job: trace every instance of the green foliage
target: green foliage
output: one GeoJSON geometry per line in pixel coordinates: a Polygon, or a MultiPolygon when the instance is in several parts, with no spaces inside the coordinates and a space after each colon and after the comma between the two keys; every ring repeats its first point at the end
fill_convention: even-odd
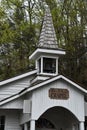
{"type": "MultiPolygon", "coordinates": [[[[34,51],[37,45],[39,36],[44,7],[43,6],[43,2],[40,0],[26,0],[26,4],[23,0],[2,0],[0,7],[0,47],[1,45],[3,49],[4,48],[0,54],[0,79],[2,80],[24,72],[28,69],[29,71],[29,67],[31,64],[28,58],[30,54],[34,51]]],[[[66,51],[66,56],[60,59],[60,73],[67,75],[78,82],[86,84],[87,82],[87,78],[86,74],[87,70],[86,71],[87,65],[87,59],[85,55],[86,50],[87,38],[87,13],[86,15],[87,9],[87,4],[86,0],[65,0],[61,1],[55,0],[46,0],[46,1],[50,8],[52,13],[54,25],[58,42],[58,46],[65,49],[66,51]]]]}
{"type": "Polygon", "coordinates": [[[66,51],[66,56],[60,59],[60,73],[64,74],[81,83],[83,83],[85,80],[87,83],[87,77],[84,72],[86,71],[85,65],[86,67],[87,62],[85,62],[85,60],[87,61],[86,57],[85,59],[84,57],[86,52],[87,36],[87,14],[86,16],[87,8],[87,2],[84,0],[69,0],[59,1],[59,2],[54,0],[55,5],[54,7],[53,1],[50,1],[46,0],[46,1],[50,7],[52,13],[54,24],[55,29],[58,41],[58,44],[60,48],[64,48],[66,51]],[[85,64],[82,64],[83,63],[85,64]]]}
{"type": "Polygon", "coordinates": [[[43,9],[44,8],[40,9],[40,1],[30,1],[26,0],[27,3],[24,2],[24,0],[3,0],[1,4],[0,13],[1,22],[0,25],[0,46],[1,51],[0,56],[0,80],[3,80],[24,72],[28,70],[29,71],[30,62],[29,59],[29,55],[35,50],[37,41],[38,41],[39,34],[36,33],[36,30],[40,30],[41,20],[41,18],[43,13],[43,9]]]}

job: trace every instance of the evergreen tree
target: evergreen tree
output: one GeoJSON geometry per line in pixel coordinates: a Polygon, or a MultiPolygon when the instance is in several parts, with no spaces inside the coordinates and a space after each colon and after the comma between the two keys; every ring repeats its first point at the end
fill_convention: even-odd
{"type": "Polygon", "coordinates": [[[29,64],[30,66],[29,60],[29,56],[36,47],[37,40],[39,35],[39,33],[37,33],[37,30],[39,30],[41,22],[41,18],[43,14],[41,2],[31,0],[3,0],[1,4],[2,10],[3,8],[3,13],[2,13],[4,18],[3,19],[1,18],[2,22],[3,20],[3,25],[1,25],[1,28],[3,28],[1,32],[2,33],[1,40],[1,44],[2,44],[1,48],[5,47],[4,48],[3,53],[5,54],[0,54],[1,60],[1,76],[0,74],[1,80],[6,79],[11,77],[17,74],[22,73],[26,70],[28,69],[29,72],[29,64]]]}
{"type": "MultiPolygon", "coordinates": [[[[34,51],[38,43],[39,33],[40,35],[41,22],[43,14],[44,4],[41,0],[4,0],[1,2],[0,9],[0,47],[1,51],[0,56],[0,79],[6,79],[15,75],[21,73],[28,69],[29,71],[29,65],[31,65],[28,58],[30,54],[34,51]]],[[[86,51],[87,51],[86,47],[87,41],[87,13],[86,15],[87,9],[87,4],[86,0],[61,0],[63,1],[57,0],[46,0],[46,1],[50,8],[52,13],[54,25],[57,37],[58,43],[59,48],[64,48],[66,52],[66,55],[61,59],[60,60],[60,73],[64,74],[81,83],[86,84],[87,80],[86,72],[87,72],[86,68],[87,64],[86,51]]]]}
{"type": "Polygon", "coordinates": [[[87,75],[85,78],[84,72],[86,69],[85,67],[87,63],[86,62],[87,58],[86,60],[84,60],[83,56],[87,50],[86,51],[87,37],[87,14],[86,16],[87,8],[87,2],[84,0],[68,0],[58,1],[54,0],[55,5],[54,3],[53,5],[53,1],[50,1],[50,2],[47,0],[46,1],[50,7],[50,8],[52,12],[54,24],[57,36],[58,41],[58,45],[66,50],[66,56],[60,60],[60,73],[67,75],[73,79],[77,81],[82,83],[84,81],[82,80],[87,80],[87,75]]]}

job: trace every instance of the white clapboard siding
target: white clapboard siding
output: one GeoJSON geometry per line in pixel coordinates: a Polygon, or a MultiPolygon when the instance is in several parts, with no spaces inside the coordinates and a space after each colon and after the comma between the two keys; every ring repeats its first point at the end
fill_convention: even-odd
{"type": "Polygon", "coordinates": [[[44,112],[50,108],[57,106],[63,107],[67,109],[73,113],[80,121],[84,121],[84,94],[74,86],[69,84],[62,80],[57,80],[59,81],[56,81],[50,84],[45,85],[38,89],[33,92],[32,110],[32,119],[38,119],[44,112]],[[69,99],[67,100],[62,100],[50,99],[49,96],[49,89],[51,88],[61,88],[68,89],[69,93],[69,99]]]}
{"type": "Polygon", "coordinates": [[[6,116],[5,117],[5,130],[21,130],[21,128],[19,124],[21,123],[19,123],[20,121],[20,117],[19,119],[20,115],[19,111],[13,110],[0,110],[0,115],[6,116]]]}
{"type": "Polygon", "coordinates": [[[29,87],[30,81],[32,77],[33,76],[29,77],[31,76],[24,78],[23,78],[10,83],[6,84],[2,86],[0,86],[0,101],[9,97],[13,95],[17,94],[24,89],[28,87],[29,87]]]}
{"type": "Polygon", "coordinates": [[[21,130],[21,129],[19,125],[19,113],[13,111],[12,113],[8,112],[10,113],[6,116],[6,123],[5,130],[21,130]]]}
{"type": "Polygon", "coordinates": [[[2,109],[10,109],[8,110],[12,109],[16,109],[19,110],[17,109],[22,110],[23,108],[23,99],[21,98],[17,98],[19,99],[13,100],[12,101],[5,104],[1,106],[0,107],[2,109]]]}

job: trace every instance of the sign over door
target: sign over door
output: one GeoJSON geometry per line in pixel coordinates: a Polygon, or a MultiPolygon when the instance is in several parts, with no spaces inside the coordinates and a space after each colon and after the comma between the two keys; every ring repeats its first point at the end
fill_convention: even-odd
{"type": "Polygon", "coordinates": [[[67,89],[55,88],[50,88],[49,91],[49,97],[52,99],[56,99],[67,100],[69,97],[69,91],[67,89]]]}

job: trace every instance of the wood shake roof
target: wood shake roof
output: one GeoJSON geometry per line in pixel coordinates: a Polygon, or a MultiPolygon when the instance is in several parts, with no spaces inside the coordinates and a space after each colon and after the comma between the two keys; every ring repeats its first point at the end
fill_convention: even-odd
{"type": "Polygon", "coordinates": [[[58,45],[56,35],[54,28],[53,21],[52,20],[52,16],[50,10],[48,6],[46,6],[45,9],[45,14],[44,18],[41,32],[40,36],[39,43],[38,47],[53,48],[54,48],[58,49],[58,45]]]}

